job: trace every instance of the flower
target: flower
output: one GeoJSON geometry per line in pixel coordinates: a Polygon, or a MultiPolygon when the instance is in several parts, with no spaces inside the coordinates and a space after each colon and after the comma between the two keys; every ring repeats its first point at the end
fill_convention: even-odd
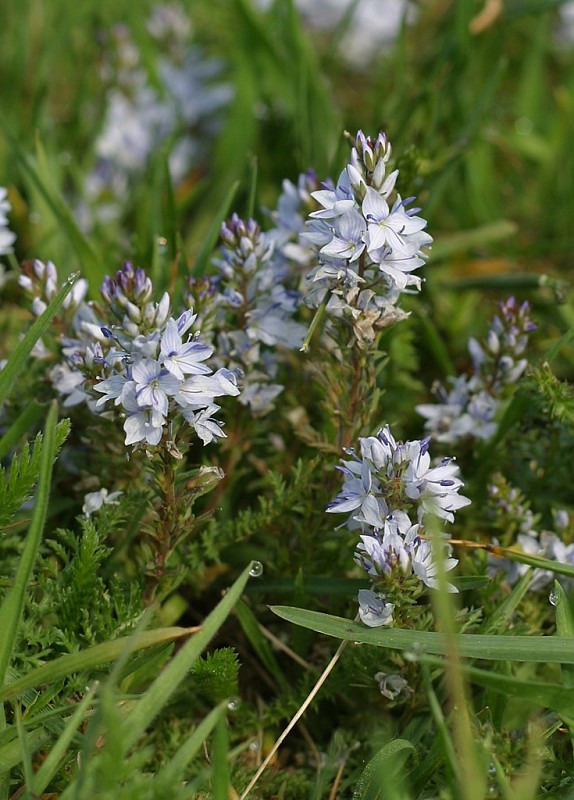
{"type": "Polygon", "coordinates": [[[428,514],[433,514],[452,523],[456,510],[469,504],[471,500],[457,493],[464,485],[457,475],[458,468],[451,459],[443,459],[436,467],[432,467],[428,451],[429,437],[404,443],[396,442],[387,425],[378,432],[376,437],[359,438],[361,456],[350,450],[353,461],[343,460],[338,468],[345,476],[343,491],[326,507],[329,513],[358,512],[351,515],[351,519],[378,529],[383,529],[386,515],[397,510],[404,511],[410,509],[416,512],[421,523],[428,514]]]}
{"type": "Polygon", "coordinates": [[[7,197],[7,189],[4,187],[0,187],[0,255],[6,255],[12,253],[13,249],[13,245],[16,239],[16,235],[9,229],[7,216],[11,209],[11,205],[7,197]]]}
{"type": "Polygon", "coordinates": [[[364,624],[370,627],[390,626],[393,621],[392,614],[395,607],[394,604],[387,603],[384,595],[376,593],[370,590],[359,590],[358,596],[359,610],[359,617],[364,624]]]}
{"type": "Polygon", "coordinates": [[[438,383],[432,390],[439,402],[432,404],[421,404],[416,407],[417,413],[426,418],[425,429],[438,441],[453,443],[466,437],[484,440],[492,438],[498,427],[496,416],[503,400],[510,387],[518,381],[527,366],[527,359],[522,357],[527,347],[530,334],[537,328],[530,318],[530,308],[527,302],[518,305],[513,296],[500,304],[501,316],[495,315],[490,328],[482,344],[472,337],[467,341],[473,367],[473,375],[449,376],[448,381],[452,388],[448,390],[438,383]]]}
{"type": "Polygon", "coordinates": [[[420,289],[423,280],[413,272],[425,264],[425,248],[432,243],[432,237],[424,231],[427,222],[416,213],[419,209],[409,207],[414,198],[403,199],[394,189],[399,170],[386,173],[392,149],[385,134],[380,132],[375,141],[359,131],[353,141],[349,161],[341,173],[335,187],[329,180],[325,182],[322,189],[310,193],[320,208],[310,213],[306,228],[300,235],[300,240],[306,249],[317,252],[317,262],[307,274],[306,304],[316,308],[324,303],[330,319],[347,320],[352,327],[357,345],[365,349],[373,341],[376,331],[405,317],[394,310],[401,293],[420,289]]]}
{"type": "MultiPolygon", "coordinates": [[[[350,530],[361,530],[355,554],[355,561],[376,583],[397,574],[407,577],[415,574],[424,585],[437,589],[437,567],[432,546],[426,538],[424,525],[429,515],[450,522],[454,521],[454,513],[471,502],[459,492],[463,485],[453,459],[447,458],[432,466],[428,451],[429,437],[404,443],[396,441],[389,428],[385,425],[376,436],[359,438],[360,456],[352,449],[346,450],[353,460],[343,460],[338,468],[344,475],[343,490],[327,505],[326,512],[350,514],[344,524],[350,530]],[[411,514],[416,515],[417,521],[413,523],[411,514]]],[[[443,569],[448,573],[458,562],[453,557],[447,541],[438,544],[444,556],[443,569]]],[[[456,591],[455,587],[449,584],[449,591],[456,591]]]]}
{"type": "Polygon", "coordinates": [[[82,510],[85,516],[88,517],[97,511],[99,511],[103,505],[118,505],[118,498],[124,493],[120,491],[117,491],[109,493],[106,488],[103,488],[98,491],[85,494],[82,510]]]}
{"type": "Polygon", "coordinates": [[[381,694],[390,700],[394,700],[399,694],[404,693],[407,699],[413,692],[407,681],[397,674],[388,674],[382,671],[375,674],[374,678],[379,683],[379,687],[381,694]]]}

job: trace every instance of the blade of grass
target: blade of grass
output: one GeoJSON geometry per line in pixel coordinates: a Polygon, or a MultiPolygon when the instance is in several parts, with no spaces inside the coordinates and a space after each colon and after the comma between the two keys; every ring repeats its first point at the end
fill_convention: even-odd
{"type": "Polygon", "coordinates": [[[40,194],[46,203],[59,227],[65,233],[81,264],[83,273],[93,291],[98,287],[104,274],[102,261],[89,241],[81,231],[69,207],[64,200],[49,183],[48,178],[49,173],[46,157],[42,146],[38,138],[36,143],[37,157],[36,164],[23,149],[17,138],[9,128],[3,116],[0,114],[0,125],[25,175],[40,194]]]}
{"type": "Polygon", "coordinates": [[[438,237],[433,242],[428,261],[433,264],[437,261],[476,248],[483,249],[485,244],[500,241],[515,235],[518,231],[518,225],[510,220],[502,219],[472,229],[438,237]]]}
{"type": "Polygon", "coordinates": [[[214,248],[218,240],[222,222],[227,218],[230,208],[239,186],[239,181],[236,181],[231,187],[224,199],[218,208],[211,225],[193,265],[192,272],[193,276],[201,276],[207,273],[207,267],[214,248]]]}
{"type": "Polygon", "coordinates": [[[17,418],[6,432],[0,439],[0,459],[4,458],[9,453],[11,449],[15,447],[25,434],[27,434],[44,413],[45,407],[40,404],[36,401],[32,400],[17,418]]]}
{"type": "Polygon", "coordinates": [[[13,585],[6,595],[0,607],[0,629],[2,633],[0,640],[0,683],[4,682],[19,626],[25,601],[26,591],[36,558],[47,512],[50,492],[52,470],[56,455],[56,433],[58,410],[57,403],[53,401],[46,420],[38,483],[31,523],[17,570],[13,585]]]}
{"type": "Polygon", "coordinates": [[[180,781],[187,766],[194,757],[217,723],[226,717],[227,700],[213,709],[199,724],[190,736],[176,752],[169,762],[157,773],[156,779],[158,788],[165,786],[166,790],[173,789],[177,781],[180,781]]]}
{"type": "Polygon", "coordinates": [[[123,742],[126,751],[131,747],[151,723],[187,675],[190,669],[229,615],[239,599],[249,578],[250,564],[240,576],[213,611],[206,618],[200,631],[188,642],[184,645],[175,657],[163,670],[139,701],[137,705],[124,724],[123,742]]]}
{"type": "Polygon", "coordinates": [[[416,750],[410,741],[403,739],[396,739],[383,746],[379,751],[366,765],[358,781],[353,794],[353,800],[376,800],[381,797],[381,791],[388,800],[399,800],[404,796],[402,788],[404,772],[404,765],[408,757],[413,754],[416,758],[416,750]]]}
{"type": "MultiPolygon", "coordinates": [[[[7,773],[22,762],[22,744],[17,738],[0,748],[0,776],[6,776],[1,785],[5,786],[9,784],[7,773]]],[[[26,734],[25,733],[26,747],[30,753],[36,752],[47,743],[53,739],[53,734],[43,727],[40,727],[26,734]]]]}
{"type": "Polygon", "coordinates": [[[212,783],[212,792],[213,800],[229,800],[230,778],[230,773],[228,761],[229,740],[227,728],[227,722],[225,716],[220,716],[217,721],[215,728],[215,734],[213,738],[212,753],[213,772],[212,783]]]}
{"type": "MultiPolygon", "coordinates": [[[[304,609],[273,605],[270,609],[280,617],[300,626],[340,639],[358,642],[396,650],[412,650],[428,654],[443,655],[447,652],[445,637],[438,633],[394,628],[384,629],[368,629],[356,622],[304,609]]],[[[574,640],[568,638],[549,636],[504,636],[473,634],[458,634],[455,640],[461,657],[491,660],[525,661],[529,662],[574,664],[574,640]]]]}
{"type": "MultiPolygon", "coordinates": [[[[464,664],[459,667],[467,677],[474,683],[504,694],[522,699],[553,710],[560,714],[571,714],[574,710],[574,691],[567,686],[559,683],[553,683],[521,679],[513,675],[504,674],[478,668],[464,664]]],[[[432,667],[446,667],[445,661],[437,657],[426,655],[422,655],[415,660],[432,667]]]]}
{"type": "Polygon", "coordinates": [[[5,686],[0,689],[0,700],[16,696],[26,689],[31,688],[55,681],[74,673],[96,668],[115,661],[121,654],[128,643],[133,652],[170,642],[182,637],[188,636],[197,629],[192,629],[177,627],[173,627],[139,632],[128,637],[124,637],[93,646],[82,651],[59,657],[53,661],[33,670],[26,675],[5,686]]]}

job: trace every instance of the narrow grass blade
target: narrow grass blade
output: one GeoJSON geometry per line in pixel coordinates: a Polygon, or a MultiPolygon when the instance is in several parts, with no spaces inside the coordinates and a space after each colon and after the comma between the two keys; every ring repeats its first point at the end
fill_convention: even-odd
{"type": "Polygon", "coordinates": [[[215,734],[213,738],[212,753],[213,772],[212,783],[212,794],[213,800],[229,800],[230,778],[230,773],[228,761],[229,741],[226,718],[220,715],[215,728],[215,734]]]}
{"type": "Polygon", "coordinates": [[[158,772],[156,779],[158,787],[163,787],[167,790],[172,789],[176,782],[182,779],[183,774],[189,763],[195,756],[217,723],[226,717],[226,702],[223,702],[212,710],[199,724],[190,736],[176,752],[169,762],[158,772]]]}
{"type": "Polygon", "coordinates": [[[16,638],[25,600],[27,587],[36,558],[45,521],[49,499],[53,464],[55,460],[57,449],[57,424],[58,408],[55,401],[51,406],[47,417],[40,463],[39,477],[32,519],[13,585],[6,595],[0,607],[0,630],[2,634],[0,641],[0,680],[3,684],[16,638]]]}
{"type": "MultiPolygon", "coordinates": [[[[0,776],[6,774],[15,767],[22,763],[22,745],[18,738],[16,738],[0,748],[0,776]]],[[[31,753],[35,752],[53,739],[53,734],[43,727],[40,727],[26,734],[25,735],[26,745],[27,750],[31,753]]]]}
{"type": "Polygon", "coordinates": [[[201,276],[207,273],[207,267],[214,248],[218,240],[222,222],[227,218],[230,208],[239,186],[239,181],[236,181],[229,190],[223,201],[218,208],[211,225],[193,265],[192,272],[193,276],[201,276]]]}
{"type": "Polygon", "coordinates": [[[416,751],[411,742],[403,739],[395,739],[384,746],[366,765],[358,781],[353,794],[353,800],[376,800],[383,796],[389,800],[398,800],[404,796],[402,788],[403,779],[400,773],[404,773],[404,765],[408,757],[414,754],[416,759],[416,751]]]}
{"type": "Polygon", "coordinates": [[[33,774],[33,771],[30,752],[26,735],[22,722],[22,712],[20,706],[17,704],[14,710],[15,723],[18,733],[18,741],[20,745],[21,755],[21,761],[26,785],[29,786],[31,782],[33,774]]]}
{"type": "MultiPolygon", "coordinates": [[[[527,680],[521,679],[513,675],[508,675],[460,664],[460,668],[469,679],[474,683],[504,694],[522,699],[556,711],[560,714],[572,715],[574,711],[574,691],[564,684],[527,680]]],[[[431,656],[423,655],[418,659],[422,663],[435,667],[439,666],[444,668],[445,660],[431,656]]]]}
{"type": "Polygon", "coordinates": [[[0,459],[4,458],[30,430],[34,425],[43,415],[46,408],[34,400],[25,408],[2,437],[0,439],[0,459]]]}
{"type": "MultiPolygon", "coordinates": [[[[402,629],[369,629],[356,622],[304,609],[281,606],[275,606],[270,609],[283,619],[311,630],[338,638],[395,650],[412,650],[416,653],[443,655],[447,652],[445,637],[440,633],[417,631],[402,629]]],[[[461,657],[490,660],[524,661],[542,663],[574,664],[574,639],[550,636],[506,636],[462,634],[455,637],[456,645],[461,657]]]]}
{"type": "Polygon", "coordinates": [[[133,652],[163,644],[189,635],[192,629],[177,627],[172,627],[140,632],[129,637],[124,637],[93,646],[77,653],[63,656],[32,671],[21,678],[0,689],[0,700],[16,696],[25,690],[55,681],[74,673],[93,669],[112,662],[119,658],[128,643],[133,652]]]}
{"type": "Polygon", "coordinates": [[[47,179],[49,172],[46,163],[46,157],[40,142],[37,139],[37,162],[35,163],[24,150],[17,138],[9,129],[0,115],[0,124],[25,175],[40,194],[46,203],[59,227],[66,235],[76,254],[89,285],[95,289],[103,277],[103,266],[101,260],[91,244],[80,229],[69,207],[64,200],[50,184],[47,179]]]}
{"type": "Polygon", "coordinates": [[[423,330],[423,337],[432,353],[437,363],[445,376],[452,376],[457,374],[457,370],[442,336],[439,331],[430,314],[423,308],[419,306],[415,311],[415,315],[419,321],[423,330]]]}
{"type": "Polygon", "coordinates": [[[40,767],[28,784],[29,791],[34,795],[41,796],[56,774],[63,758],[65,757],[68,749],[93,699],[97,687],[93,686],[84,696],[72,715],[65,722],[65,727],[61,735],[50,751],[40,767]]]}
{"type": "Polygon", "coordinates": [[[68,280],[61,288],[41,316],[36,319],[22,340],[17,345],[4,367],[0,372],[0,405],[4,402],[9,392],[13,390],[15,381],[19,374],[26,365],[31,352],[36,343],[48,328],[52,319],[62,306],[66,297],[79,277],[78,273],[69,276],[68,280]]]}
{"type": "Polygon", "coordinates": [[[265,667],[277,682],[279,686],[285,687],[286,681],[269,644],[260,631],[257,619],[249,607],[243,601],[239,601],[236,607],[235,611],[244,632],[265,667]]]}
{"type": "Polygon", "coordinates": [[[190,669],[226,619],[238,601],[249,578],[250,565],[249,565],[205,620],[200,631],[188,642],[181,649],[175,657],[165,668],[139,701],[133,712],[125,722],[123,740],[126,751],[132,746],[153,720],[181,683],[188,675],[190,669]]]}
{"type": "Polygon", "coordinates": [[[437,237],[433,243],[429,259],[430,263],[476,248],[483,248],[485,244],[500,241],[515,235],[518,231],[517,224],[509,220],[501,219],[470,230],[458,232],[447,236],[437,237]]]}

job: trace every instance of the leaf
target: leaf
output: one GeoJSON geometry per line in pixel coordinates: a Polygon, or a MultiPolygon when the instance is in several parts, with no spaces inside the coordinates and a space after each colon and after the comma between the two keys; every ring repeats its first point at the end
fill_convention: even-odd
{"type": "Polygon", "coordinates": [[[126,752],[151,723],[181,683],[188,676],[189,671],[204,649],[215,635],[238,601],[249,578],[250,563],[213,611],[206,618],[199,632],[183,646],[176,656],[163,670],[136,705],[134,710],[125,721],[123,740],[126,752]]]}
{"type": "Polygon", "coordinates": [[[135,633],[127,637],[123,637],[96,645],[79,652],[66,655],[33,670],[26,675],[1,688],[0,693],[0,701],[18,695],[24,690],[61,679],[75,673],[93,669],[113,662],[119,657],[127,646],[133,652],[173,641],[179,638],[188,636],[197,629],[170,627],[135,633]]]}
{"type": "MultiPolygon", "coordinates": [[[[457,665],[472,682],[506,695],[518,697],[546,708],[550,708],[561,714],[572,714],[574,710],[574,692],[566,685],[555,683],[526,680],[514,676],[481,669],[463,664],[457,665]]],[[[442,659],[426,655],[422,655],[416,659],[427,665],[444,667],[446,663],[442,659]]]]}
{"type": "Polygon", "coordinates": [[[25,408],[2,437],[0,439],[0,459],[5,458],[8,454],[37,421],[44,415],[45,407],[33,399],[25,408]]]}
{"type": "Polygon", "coordinates": [[[223,702],[217,706],[204,718],[176,752],[168,763],[157,773],[156,778],[159,793],[164,786],[166,792],[173,789],[177,781],[181,780],[188,764],[194,757],[215,726],[220,720],[224,720],[228,702],[223,702]]]}
{"type": "Polygon", "coordinates": [[[28,786],[30,792],[34,795],[40,796],[45,790],[56,774],[78,729],[86,714],[88,707],[91,703],[96,690],[94,685],[84,696],[72,714],[64,720],[65,724],[64,730],[33,777],[28,786]]]}
{"type": "Polygon", "coordinates": [[[240,183],[237,181],[232,185],[224,199],[218,208],[211,225],[193,265],[192,272],[193,276],[201,276],[207,273],[207,267],[214,248],[218,240],[221,224],[226,218],[240,183]]]}
{"type": "Polygon", "coordinates": [[[43,445],[40,457],[38,486],[31,523],[12,587],[8,591],[0,607],[0,630],[3,634],[0,638],[0,682],[4,682],[6,673],[16,638],[26,597],[26,592],[39,547],[47,511],[50,493],[52,469],[57,453],[57,420],[58,408],[55,401],[51,406],[47,417],[43,445]]]}
{"type": "Polygon", "coordinates": [[[412,743],[404,739],[395,739],[384,746],[367,764],[355,788],[353,795],[353,800],[380,800],[384,797],[390,800],[396,795],[394,790],[399,787],[402,782],[399,774],[408,756],[412,754],[416,755],[416,751],[412,743]]]}
{"type": "MultiPolygon", "coordinates": [[[[367,628],[356,622],[304,609],[272,605],[271,610],[282,618],[301,626],[333,637],[395,650],[413,650],[418,654],[446,655],[447,651],[445,637],[440,633],[392,628],[376,629],[367,628]]],[[[562,637],[546,636],[507,636],[463,634],[453,637],[460,657],[490,660],[501,660],[574,664],[574,640],[562,637]]]]}

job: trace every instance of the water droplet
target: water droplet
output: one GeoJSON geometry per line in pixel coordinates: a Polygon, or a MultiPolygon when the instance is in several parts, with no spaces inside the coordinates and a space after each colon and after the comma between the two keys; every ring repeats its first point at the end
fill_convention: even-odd
{"type": "Polygon", "coordinates": [[[264,568],[262,563],[258,561],[253,561],[250,569],[249,574],[252,577],[259,577],[263,574],[264,568]]]}
{"type": "Polygon", "coordinates": [[[249,746],[250,751],[256,751],[260,750],[261,744],[257,741],[252,741],[249,746]]]}
{"type": "Polygon", "coordinates": [[[488,770],[489,775],[495,775],[496,773],[496,767],[494,763],[494,762],[491,761],[489,765],[488,770]]]}
{"type": "Polygon", "coordinates": [[[236,697],[229,700],[227,704],[227,707],[230,712],[235,712],[239,709],[241,702],[240,698],[236,697]]]}
{"type": "Polygon", "coordinates": [[[67,283],[71,285],[73,285],[78,280],[80,276],[80,272],[78,270],[77,272],[71,273],[67,278],[67,283]]]}
{"type": "Polygon", "coordinates": [[[559,596],[557,592],[553,590],[550,594],[548,599],[551,605],[556,606],[558,605],[560,600],[559,596]]]}

